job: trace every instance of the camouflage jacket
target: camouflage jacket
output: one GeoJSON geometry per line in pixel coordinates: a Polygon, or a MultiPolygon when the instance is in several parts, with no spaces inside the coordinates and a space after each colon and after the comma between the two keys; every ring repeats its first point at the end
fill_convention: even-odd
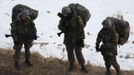
{"type": "Polygon", "coordinates": [[[25,36],[26,33],[28,33],[28,34],[36,36],[37,29],[36,31],[35,25],[33,21],[29,20],[29,22],[25,23],[20,22],[22,21],[16,21],[10,24],[11,26],[11,35],[15,35],[13,36],[12,36],[14,41],[17,41],[24,38],[21,37],[25,36]]]}
{"type": "Polygon", "coordinates": [[[101,30],[98,34],[97,38],[96,42],[97,40],[96,45],[99,46],[100,42],[104,43],[102,44],[104,48],[105,47],[107,50],[111,50],[112,53],[113,51],[112,50],[116,51],[113,53],[118,53],[116,52],[118,41],[118,33],[114,30],[110,29],[112,30],[108,29],[101,29],[101,30]]]}
{"type": "Polygon", "coordinates": [[[84,31],[84,25],[82,19],[81,20],[80,16],[76,15],[70,15],[72,16],[68,19],[61,19],[59,24],[58,27],[61,31],[65,33],[64,42],[66,44],[74,44],[79,40],[83,40],[85,38],[84,31]]]}

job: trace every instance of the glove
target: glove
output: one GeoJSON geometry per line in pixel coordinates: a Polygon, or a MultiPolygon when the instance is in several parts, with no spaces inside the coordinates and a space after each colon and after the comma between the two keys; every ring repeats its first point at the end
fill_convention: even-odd
{"type": "Polygon", "coordinates": [[[33,36],[33,39],[36,40],[37,40],[37,35],[33,36]]]}
{"type": "Polygon", "coordinates": [[[84,40],[79,38],[79,39],[76,40],[76,45],[83,47],[84,47],[85,43],[84,45],[84,40]]]}

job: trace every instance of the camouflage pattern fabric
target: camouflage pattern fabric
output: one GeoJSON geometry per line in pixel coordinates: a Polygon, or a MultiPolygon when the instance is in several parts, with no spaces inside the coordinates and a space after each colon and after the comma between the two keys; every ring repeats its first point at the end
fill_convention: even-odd
{"type": "Polygon", "coordinates": [[[111,17],[107,17],[103,22],[102,24],[106,23],[108,20],[112,20],[111,21],[113,24],[113,26],[118,33],[119,37],[118,42],[119,45],[124,45],[122,44],[126,43],[127,39],[128,40],[130,32],[130,28],[129,23],[128,21],[122,20],[115,18],[111,17]]]}
{"type": "Polygon", "coordinates": [[[61,31],[65,33],[64,42],[64,44],[68,44],[75,45],[76,44],[81,45],[81,44],[83,40],[84,39],[85,39],[84,29],[84,25],[82,19],[81,20],[80,16],[74,15],[70,15],[72,16],[68,19],[61,19],[59,24],[58,27],[61,31]]]}
{"type": "Polygon", "coordinates": [[[88,20],[90,19],[91,15],[88,9],[82,5],[77,3],[76,4],[72,3],[73,4],[69,4],[69,6],[74,14],[79,15],[81,18],[84,24],[84,28],[85,27],[88,20]]]}
{"type": "Polygon", "coordinates": [[[71,64],[73,64],[75,60],[74,52],[74,50],[79,63],[81,66],[84,65],[85,61],[81,51],[83,46],[84,46],[84,41],[85,37],[84,30],[84,25],[82,20],[80,16],[72,14],[69,15],[69,16],[63,19],[61,19],[59,24],[58,27],[65,35],[64,36],[64,43],[66,46],[67,51],[68,55],[68,59],[71,64]]]}
{"type": "Polygon", "coordinates": [[[96,44],[96,49],[98,49],[100,47],[99,51],[101,51],[101,53],[103,56],[105,63],[106,69],[107,67],[107,72],[110,72],[110,67],[112,66],[116,69],[117,73],[117,75],[118,75],[118,74],[120,71],[120,67],[116,59],[117,52],[118,38],[118,33],[113,29],[108,29],[105,28],[101,29],[101,30],[98,34],[96,44]],[[102,43],[101,47],[100,45],[99,47],[101,41],[102,43]]]}
{"type": "Polygon", "coordinates": [[[24,44],[25,50],[25,56],[28,60],[30,56],[30,48],[32,47],[32,43],[34,39],[32,38],[27,38],[23,37],[28,35],[25,34],[28,34],[26,33],[31,34],[36,36],[36,30],[35,25],[30,19],[28,23],[23,23],[20,21],[16,21],[12,23],[11,24],[11,35],[14,35],[12,37],[14,42],[14,46],[13,47],[15,51],[14,57],[14,61],[18,61],[20,57],[20,54],[23,43],[24,44]]]}

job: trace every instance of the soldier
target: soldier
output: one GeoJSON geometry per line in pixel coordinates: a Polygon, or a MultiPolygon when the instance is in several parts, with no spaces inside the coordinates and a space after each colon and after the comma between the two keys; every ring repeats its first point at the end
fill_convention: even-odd
{"type": "Polygon", "coordinates": [[[24,10],[17,15],[17,20],[11,23],[11,35],[14,35],[12,36],[14,43],[13,49],[15,50],[14,57],[13,61],[14,59],[15,68],[18,70],[20,70],[20,67],[19,62],[21,49],[24,43],[25,53],[25,64],[30,65],[28,66],[32,66],[32,63],[30,61],[30,57],[31,53],[30,52],[30,48],[32,47],[32,43],[34,39],[35,40],[37,39],[36,30],[34,22],[30,19],[29,14],[30,13],[26,10],[24,10]]]}
{"type": "Polygon", "coordinates": [[[74,63],[75,59],[74,52],[75,51],[76,56],[81,67],[81,71],[85,72],[85,73],[89,72],[86,70],[84,63],[85,65],[85,61],[81,51],[82,49],[83,46],[84,48],[84,38],[85,40],[84,31],[84,25],[82,20],[81,17],[72,13],[70,8],[66,6],[62,8],[62,13],[58,13],[58,16],[62,17],[61,18],[60,22],[58,26],[58,27],[61,31],[62,32],[65,34],[64,39],[64,43],[66,47],[68,56],[68,59],[70,64],[69,71],[71,72],[74,68],[74,63]]]}
{"type": "Polygon", "coordinates": [[[119,34],[115,31],[115,27],[113,27],[113,24],[111,20],[109,19],[107,19],[102,22],[103,27],[99,33],[98,34],[97,38],[96,42],[97,40],[96,44],[96,48],[97,52],[100,51],[101,51],[101,53],[103,56],[103,58],[105,62],[106,70],[107,68],[106,75],[111,75],[110,72],[110,67],[112,66],[116,69],[117,73],[117,75],[121,74],[120,73],[120,67],[116,59],[117,52],[118,38],[119,40],[118,35],[119,34]],[[102,44],[100,47],[100,42],[102,42],[102,44]]]}

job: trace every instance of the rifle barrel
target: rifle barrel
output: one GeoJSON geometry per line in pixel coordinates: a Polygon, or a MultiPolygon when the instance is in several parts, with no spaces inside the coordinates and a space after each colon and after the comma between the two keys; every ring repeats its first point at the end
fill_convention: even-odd
{"type": "Polygon", "coordinates": [[[7,38],[12,36],[13,35],[5,34],[6,39],[7,38]]]}

